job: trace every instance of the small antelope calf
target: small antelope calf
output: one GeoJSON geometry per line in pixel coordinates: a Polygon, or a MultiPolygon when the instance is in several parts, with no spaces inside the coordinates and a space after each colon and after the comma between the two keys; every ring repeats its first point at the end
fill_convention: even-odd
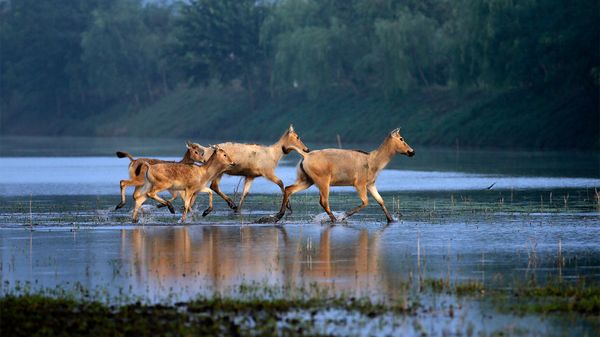
{"type": "MultiPolygon", "coordinates": [[[[224,173],[234,176],[244,176],[245,178],[242,195],[237,206],[232,200],[219,189],[219,184],[222,174],[218,175],[211,183],[210,188],[214,191],[226,201],[229,207],[233,209],[236,213],[240,211],[254,179],[262,176],[278,185],[283,193],[284,191],[284,184],[275,174],[275,169],[282,157],[293,149],[299,152],[308,152],[309,150],[300,139],[291,124],[286,131],[275,144],[268,146],[253,144],[243,144],[230,142],[218,144],[218,146],[226,151],[232,158],[236,162],[236,166],[228,169],[224,173]]],[[[205,154],[205,158],[211,154],[211,150],[207,150],[205,154]]]]}
{"type": "MultiPolygon", "coordinates": [[[[136,159],[127,152],[118,151],[116,154],[118,158],[128,157],[131,161],[128,168],[129,174],[129,180],[121,180],[120,183],[121,201],[115,208],[116,211],[125,205],[126,201],[125,193],[128,186],[135,186],[135,190],[134,193],[138,191],[144,184],[144,177],[147,169],[143,162],[152,165],[159,163],[174,163],[174,162],[148,158],[140,158],[136,159]]],[[[204,154],[205,148],[196,143],[192,143],[188,141],[186,144],[187,149],[183,157],[179,162],[183,164],[193,164],[194,162],[198,162],[202,163],[204,160],[204,154]]],[[[171,200],[176,198],[177,194],[172,193],[173,197],[171,200]]]]}
{"type": "Polygon", "coordinates": [[[159,192],[167,190],[179,192],[184,202],[184,209],[180,222],[185,222],[187,214],[191,209],[195,197],[198,192],[204,192],[209,194],[209,206],[203,213],[203,217],[211,212],[213,208],[213,202],[212,191],[205,185],[217,176],[236,165],[235,163],[223,149],[215,147],[212,154],[205,164],[201,166],[193,164],[169,163],[159,163],[152,165],[145,162],[142,165],[146,166],[146,170],[144,184],[140,190],[136,190],[134,194],[135,205],[132,216],[132,223],[138,223],[138,211],[146,199],[151,198],[168,207],[171,213],[175,213],[174,208],[170,201],[165,200],[158,195],[159,192]]]}
{"type": "Polygon", "coordinates": [[[391,160],[397,152],[412,157],[415,153],[400,134],[399,129],[394,129],[379,147],[369,153],[356,150],[328,149],[318,150],[307,153],[299,152],[303,158],[297,166],[297,178],[294,184],[285,188],[284,195],[279,213],[275,215],[275,221],[279,220],[284,216],[287,204],[291,195],[295,193],[306,189],[315,184],[320,192],[320,203],[329,216],[332,222],[337,221],[330,209],[328,200],[330,186],[354,186],[362,202],[360,205],[346,212],[346,218],[352,215],[368,205],[367,190],[377,202],[378,202],[386,216],[388,222],[393,222],[392,218],[385,206],[384,201],[378,192],[375,184],[378,174],[391,160]]]}

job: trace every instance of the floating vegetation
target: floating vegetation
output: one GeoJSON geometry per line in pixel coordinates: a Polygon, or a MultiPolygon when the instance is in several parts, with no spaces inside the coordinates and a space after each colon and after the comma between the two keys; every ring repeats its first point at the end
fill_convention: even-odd
{"type": "MultiPolygon", "coordinates": [[[[489,335],[540,334],[525,324],[498,327],[488,331],[470,320],[464,309],[470,303],[461,301],[433,305],[420,295],[413,294],[403,301],[378,302],[366,297],[334,295],[316,285],[306,288],[274,287],[254,283],[240,285],[235,296],[218,294],[203,296],[184,302],[153,304],[131,298],[95,298],[89,290],[79,286],[76,292],[66,292],[61,289],[35,293],[6,294],[0,298],[0,313],[3,334],[14,336],[31,336],[41,332],[45,335],[94,336],[172,335],[177,336],[212,336],[331,335],[336,336],[361,335],[368,331],[376,335],[385,335],[398,330],[419,335],[426,331],[422,327],[432,320],[439,320],[438,315],[452,321],[456,318],[460,323],[452,323],[454,333],[470,335],[489,335]]],[[[581,331],[596,332],[599,325],[593,323],[599,312],[600,286],[582,282],[574,285],[549,284],[542,286],[533,286],[508,292],[499,291],[483,292],[482,285],[475,280],[452,286],[441,279],[428,279],[423,282],[429,295],[441,292],[451,295],[464,296],[477,295],[482,303],[490,302],[501,306],[503,311],[518,322],[517,315],[571,312],[581,314],[589,326],[581,331]]],[[[487,314],[499,315],[492,310],[487,314]]]]}
{"type": "Polygon", "coordinates": [[[580,279],[576,284],[551,282],[542,286],[532,286],[518,287],[508,292],[496,292],[494,295],[494,301],[500,308],[511,312],[526,313],[539,313],[543,314],[556,313],[574,313],[582,315],[593,316],[600,318],[600,285],[596,283],[590,283],[580,279]]]}

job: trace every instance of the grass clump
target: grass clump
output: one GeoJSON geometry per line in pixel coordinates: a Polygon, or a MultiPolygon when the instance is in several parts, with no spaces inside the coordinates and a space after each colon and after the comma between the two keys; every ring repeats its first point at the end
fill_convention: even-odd
{"type": "Polygon", "coordinates": [[[470,280],[463,282],[458,282],[454,284],[447,279],[439,278],[434,278],[430,279],[426,279],[422,280],[422,286],[419,288],[422,290],[430,290],[435,293],[444,293],[451,294],[459,296],[467,296],[480,294],[484,294],[484,287],[482,283],[478,281],[474,280],[470,280]]]}
{"type": "MultiPolygon", "coordinates": [[[[85,302],[67,298],[54,298],[41,295],[34,295],[14,296],[10,295],[0,299],[0,322],[2,335],[11,336],[106,336],[163,335],[169,333],[176,335],[184,335],[190,330],[189,319],[186,315],[180,313],[174,308],[162,306],[146,306],[139,304],[131,304],[116,309],[95,301],[85,302]]],[[[202,332],[214,333],[216,328],[212,325],[198,325],[202,332]]]]}
{"type": "Polygon", "coordinates": [[[199,298],[192,301],[166,305],[162,304],[146,304],[138,302],[119,305],[112,305],[89,299],[79,299],[67,296],[56,297],[39,294],[11,295],[0,298],[0,328],[2,335],[15,336],[154,336],[162,335],[177,336],[226,336],[319,335],[319,317],[330,310],[337,310],[342,315],[357,315],[365,320],[392,314],[414,314],[417,306],[377,303],[365,298],[358,298],[342,296],[314,297],[295,297],[262,299],[254,296],[241,298],[216,296],[199,298]]]}
{"type": "Polygon", "coordinates": [[[504,295],[499,295],[496,301],[502,309],[523,314],[533,313],[537,314],[558,313],[571,313],[580,314],[588,316],[596,316],[600,315],[600,286],[596,284],[589,284],[584,281],[581,281],[574,284],[550,283],[543,286],[532,286],[524,287],[513,290],[510,296],[504,295]]]}

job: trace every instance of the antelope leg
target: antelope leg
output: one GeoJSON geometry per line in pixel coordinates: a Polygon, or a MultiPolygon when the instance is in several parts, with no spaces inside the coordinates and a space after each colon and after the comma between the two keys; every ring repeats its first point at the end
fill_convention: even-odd
{"type": "Polygon", "coordinates": [[[369,192],[381,207],[386,216],[388,223],[394,221],[387,209],[384,203],[383,199],[378,192],[376,187],[375,185],[371,185],[367,187],[369,192]]]}
{"type": "Polygon", "coordinates": [[[219,187],[219,183],[222,176],[223,175],[220,175],[211,182],[210,189],[211,189],[215,192],[222,198],[225,200],[230,208],[235,210],[237,207],[231,198],[230,198],[221,191],[219,187]]]}

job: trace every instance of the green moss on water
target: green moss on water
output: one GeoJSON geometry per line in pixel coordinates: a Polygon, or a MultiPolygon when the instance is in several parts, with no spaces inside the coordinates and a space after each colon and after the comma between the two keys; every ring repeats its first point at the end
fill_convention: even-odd
{"type": "Polygon", "coordinates": [[[413,313],[413,308],[407,308],[400,305],[375,303],[367,299],[336,297],[324,299],[317,298],[295,299],[236,299],[217,296],[209,298],[201,298],[190,302],[171,305],[149,305],[136,303],[119,306],[109,306],[99,302],[50,297],[42,295],[28,295],[16,296],[10,295],[0,299],[0,312],[2,333],[8,336],[153,336],[158,335],[181,336],[271,336],[279,333],[292,336],[305,334],[308,330],[310,335],[319,335],[314,331],[315,323],[313,317],[318,313],[333,309],[360,314],[367,319],[391,313],[413,313]],[[305,319],[284,316],[292,312],[306,312],[305,319]]]}
{"type": "Polygon", "coordinates": [[[591,284],[581,281],[575,284],[551,283],[541,286],[530,286],[518,288],[508,293],[501,293],[495,295],[494,301],[501,310],[525,314],[571,313],[590,316],[600,316],[600,285],[596,284],[591,284]]]}
{"type": "Polygon", "coordinates": [[[475,294],[483,294],[484,292],[484,287],[482,283],[478,281],[466,281],[466,282],[458,284],[455,287],[455,291],[456,295],[461,296],[463,296],[475,294]]]}
{"type": "MultiPolygon", "coordinates": [[[[151,304],[133,299],[112,299],[95,296],[81,289],[75,293],[60,291],[31,293],[26,286],[22,292],[4,292],[4,297],[0,297],[0,327],[3,336],[139,336],[226,336],[319,335],[322,322],[317,317],[326,317],[325,313],[335,312],[336,317],[356,316],[364,322],[385,317],[415,317],[430,312],[429,307],[419,304],[420,296],[435,296],[440,293],[464,298],[458,301],[475,300],[479,302],[495,304],[496,309],[512,315],[530,315],[547,314],[559,318],[565,312],[590,322],[595,320],[600,315],[600,287],[592,283],[579,282],[574,284],[550,283],[543,285],[530,284],[516,287],[510,290],[484,289],[484,285],[475,280],[453,283],[445,279],[424,279],[414,283],[399,284],[408,292],[403,301],[379,302],[367,297],[356,297],[345,294],[332,294],[316,285],[310,285],[306,288],[272,287],[255,283],[239,285],[232,295],[215,294],[184,302],[164,304],[151,304]]],[[[452,304],[448,315],[454,315],[452,304]]],[[[510,330],[507,334],[512,335],[516,331],[510,330]]],[[[499,331],[500,335],[504,335],[505,331],[499,331]]]]}
{"type": "Polygon", "coordinates": [[[425,279],[420,281],[420,286],[419,288],[421,292],[428,291],[435,293],[444,293],[459,296],[467,296],[484,294],[484,286],[480,281],[470,280],[452,283],[449,279],[441,278],[433,278],[431,279],[425,279]]]}

